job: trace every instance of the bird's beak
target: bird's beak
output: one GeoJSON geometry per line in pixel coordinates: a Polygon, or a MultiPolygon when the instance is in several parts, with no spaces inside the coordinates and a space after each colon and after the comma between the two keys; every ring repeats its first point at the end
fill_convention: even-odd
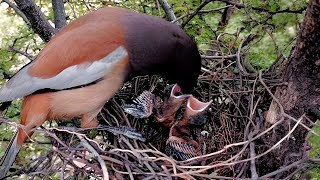
{"type": "MultiPolygon", "coordinates": [[[[188,96],[185,110],[183,119],[181,121],[177,121],[171,126],[168,141],[167,139],[165,151],[167,155],[171,156],[177,160],[185,160],[201,155],[200,147],[199,143],[191,138],[190,125],[196,125],[200,126],[205,124],[208,120],[205,114],[206,110],[208,109],[212,102],[212,100],[208,102],[202,102],[196,98],[192,96],[188,96]]],[[[172,88],[173,95],[174,95],[174,91],[179,89],[172,88]]],[[[170,97],[175,97],[171,95],[170,97]]]]}
{"type": "Polygon", "coordinates": [[[191,94],[183,94],[179,85],[176,84],[172,87],[169,98],[163,103],[162,107],[158,113],[157,118],[158,121],[164,123],[165,127],[167,124],[168,126],[174,121],[174,117],[176,113],[179,109],[180,108],[185,105],[189,97],[191,97],[191,94]]]}
{"type": "Polygon", "coordinates": [[[188,98],[192,95],[190,94],[182,94],[182,91],[179,85],[177,84],[175,84],[172,89],[170,95],[169,100],[170,98],[175,99],[183,99],[188,98]]]}
{"type": "Polygon", "coordinates": [[[202,102],[196,98],[192,96],[190,96],[187,101],[187,114],[193,116],[191,115],[195,115],[200,113],[206,111],[211,104],[212,102],[212,100],[211,100],[208,102],[202,102]]]}
{"type": "Polygon", "coordinates": [[[208,119],[208,118],[205,113],[207,109],[208,109],[212,102],[212,100],[211,100],[208,102],[202,102],[196,98],[192,96],[190,96],[187,101],[187,104],[183,120],[180,124],[181,125],[196,125],[201,126],[207,123],[208,119]]]}

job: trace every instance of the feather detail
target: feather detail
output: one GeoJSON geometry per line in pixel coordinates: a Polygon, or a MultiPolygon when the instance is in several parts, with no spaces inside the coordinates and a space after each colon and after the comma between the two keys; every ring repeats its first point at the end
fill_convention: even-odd
{"type": "Polygon", "coordinates": [[[0,102],[4,102],[13,100],[17,98],[29,95],[38,90],[44,89],[48,89],[61,90],[88,84],[93,82],[104,77],[108,73],[121,61],[125,59],[128,55],[128,53],[124,47],[120,46],[105,57],[99,60],[92,63],[86,64],[81,64],[69,67],[65,69],[55,76],[50,78],[44,78],[34,77],[29,74],[29,69],[33,67],[33,63],[29,64],[23,68],[0,89],[0,102]]]}
{"type": "Polygon", "coordinates": [[[168,156],[171,156],[175,159],[179,161],[183,161],[197,156],[200,155],[197,149],[194,144],[186,142],[186,141],[181,138],[170,136],[166,143],[165,152],[168,156]]]}
{"type": "MultiPolygon", "coordinates": [[[[152,114],[155,103],[155,95],[153,94],[149,91],[142,91],[144,92],[137,97],[137,98],[133,100],[133,104],[126,104],[122,106],[125,112],[137,118],[144,118],[148,117],[152,114]]],[[[159,102],[159,99],[158,100],[159,102]]]]}
{"type": "Polygon", "coordinates": [[[145,142],[146,139],[143,137],[141,133],[137,132],[137,130],[136,129],[125,126],[116,127],[108,126],[102,126],[102,125],[97,128],[101,130],[106,130],[106,131],[110,132],[115,135],[123,135],[132,139],[136,139],[141,141],[144,142],[145,142]]]}

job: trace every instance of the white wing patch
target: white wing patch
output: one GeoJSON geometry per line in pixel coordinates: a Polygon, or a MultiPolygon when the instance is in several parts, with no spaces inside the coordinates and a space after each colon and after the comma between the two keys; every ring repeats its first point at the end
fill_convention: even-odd
{"type": "Polygon", "coordinates": [[[28,69],[34,64],[31,63],[23,68],[0,89],[0,102],[4,102],[13,100],[17,98],[29,95],[38,90],[49,88],[50,89],[60,90],[79,86],[88,84],[93,82],[105,76],[109,72],[110,72],[115,65],[126,57],[128,53],[124,47],[120,46],[112,52],[105,57],[98,61],[91,63],[84,63],[79,65],[71,66],[65,69],[61,72],[55,76],[51,78],[43,78],[33,77],[28,74],[28,69]]]}

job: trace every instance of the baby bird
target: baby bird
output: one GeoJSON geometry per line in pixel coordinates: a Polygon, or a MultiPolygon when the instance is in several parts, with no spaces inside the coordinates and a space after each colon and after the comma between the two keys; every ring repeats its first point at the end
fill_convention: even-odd
{"type": "Polygon", "coordinates": [[[155,103],[156,96],[149,91],[145,91],[139,96],[134,100],[134,104],[124,105],[123,107],[127,113],[139,118],[149,117],[153,114],[153,110],[156,110],[154,115],[157,121],[165,127],[170,128],[169,137],[166,142],[165,153],[170,156],[177,160],[181,161],[185,160],[201,155],[200,147],[199,143],[191,138],[191,133],[190,129],[195,126],[199,127],[203,126],[207,123],[208,119],[206,115],[207,109],[211,105],[212,101],[206,102],[202,102],[196,98],[191,95],[187,94],[182,94],[181,89],[176,83],[171,89],[169,98],[162,103],[155,103]],[[176,115],[177,111],[182,108],[184,108],[184,113],[181,120],[176,119],[176,115]]]}
{"type": "Polygon", "coordinates": [[[174,123],[170,130],[169,137],[167,141],[165,150],[166,154],[173,157],[174,159],[182,161],[201,155],[200,144],[196,141],[191,138],[191,133],[190,129],[193,126],[204,126],[208,121],[205,115],[206,111],[212,102],[212,100],[208,102],[202,102],[192,96],[190,96],[187,101],[187,103],[184,114],[182,120],[178,121],[174,123]]]}
{"type": "Polygon", "coordinates": [[[126,104],[122,106],[125,112],[137,118],[146,118],[152,115],[154,109],[155,113],[154,115],[156,119],[156,120],[162,124],[166,127],[170,127],[173,123],[175,121],[174,116],[175,118],[175,114],[178,110],[180,108],[185,104],[187,100],[191,95],[187,94],[182,94],[181,87],[177,84],[175,84],[172,88],[170,92],[169,98],[168,98],[163,102],[161,102],[160,98],[156,96],[149,91],[145,91],[141,94],[134,100],[133,99],[133,104],[126,104]]]}

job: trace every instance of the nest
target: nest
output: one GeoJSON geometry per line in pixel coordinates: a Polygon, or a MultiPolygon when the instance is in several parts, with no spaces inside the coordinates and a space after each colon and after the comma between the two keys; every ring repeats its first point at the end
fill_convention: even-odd
{"type": "Polygon", "coordinates": [[[168,138],[169,130],[151,118],[138,119],[126,114],[121,106],[130,102],[145,90],[151,91],[156,95],[160,97],[164,96],[168,85],[167,81],[157,76],[138,77],[127,83],[123,87],[106,105],[99,115],[99,123],[113,127],[126,126],[134,129],[145,137],[146,141],[142,142],[123,135],[116,135],[110,131],[98,129],[85,130],[78,128],[71,128],[76,124],[79,128],[79,123],[76,119],[71,122],[60,122],[57,127],[52,127],[36,130],[47,135],[50,139],[53,146],[48,151],[17,170],[9,176],[27,174],[32,177],[59,176],[63,179],[69,179],[89,177],[97,178],[130,179],[224,179],[247,178],[257,179],[276,178],[285,178],[289,179],[299,172],[308,168],[311,163],[307,156],[308,147],[305,140],[312,124],[305,116],[296,119],[284,113],[278,121],[273,124],[266,122],[264,114],[269,108],[275,88],[281,83],[273,73],[243,73],[236,62],[236,56],[222,61],[205,61],[202,67],[202,74],[199,78],[199,83],[193,95],[202,101],[214,100],[208,112],[209,121],[205,126],[193,129],[196,139],[200,142],[203,155],[182,161],[177,161],[165,153],[166,142],[168,138]]]}

